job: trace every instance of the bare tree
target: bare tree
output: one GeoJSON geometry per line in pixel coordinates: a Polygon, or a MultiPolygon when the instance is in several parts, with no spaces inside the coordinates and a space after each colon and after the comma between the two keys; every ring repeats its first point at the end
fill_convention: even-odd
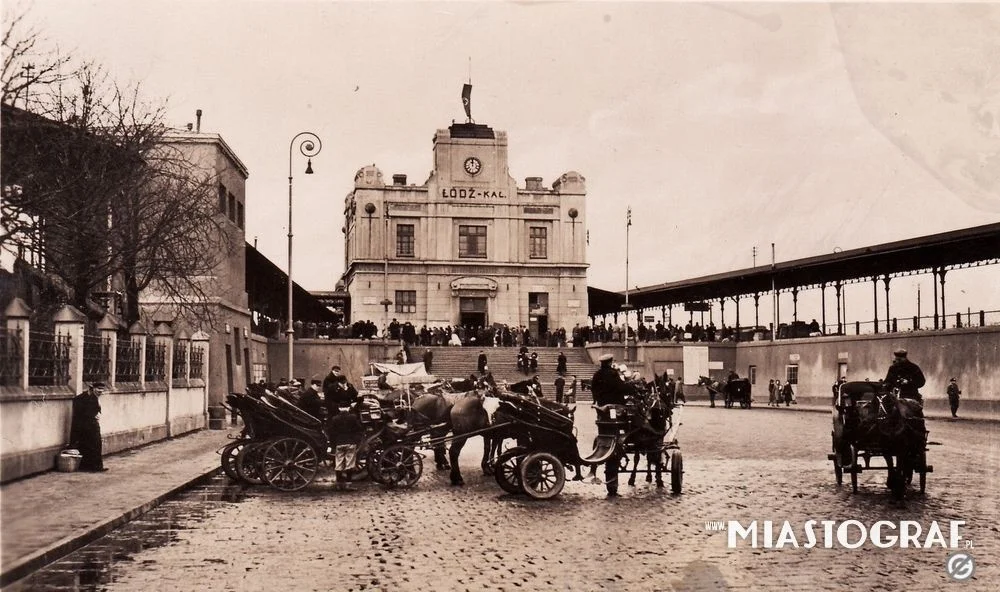
{"type": "MultiPolygon", "coordinates": [[[[163,124],[165,106],[145,103],[138,85],[122,88],[99,67],[88,63],[71,68],[68,62],[57,59],[47,62],[49,77],[34,77],[31,101],[22,101],[28,109],[19,109],[12,103],[28,89],[16,79],[17,66],[9,65],[5,54],[3,89],[4,94],[3,183],[5,190],[0,245],[40,235],[45,270],[63,279],[72,288],[69,298],[80,307],[93,310],[92,293],[119,287],[125,292],[124,320],[130,323],[140,318],[139,297],[144,290],[154,291],[185,316],[210,321],[207,303],[216,288],[210,280],[220,264],[240,245],[215,206],[216,173],[170,143],[170,130],[163,124]],[[72,75],[54,74],[72,68],[72,75]]],[[[4,46],[16,49],[21,57],[40,52],[39,37],[33,30],[26,42],[10,32],[24,23],[16,17],[4,33],[4,46]]]]}

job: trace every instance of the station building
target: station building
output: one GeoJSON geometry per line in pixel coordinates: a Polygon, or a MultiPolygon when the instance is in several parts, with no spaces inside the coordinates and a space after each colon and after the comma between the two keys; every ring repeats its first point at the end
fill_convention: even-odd
{"type": "Polygon", "coordinates": [[[588,323],[586,243],[586,189],[584,176],[568,171],[546,188],[541,177],[527,177],[522,188],[509,173],[507,133],[468,121],[437,130],[433,140],[433,169],[423,185],[407,184],[406,175],[394,174],[389,184],[375,165],[362,167],[355,176],[354,189],[345,199],[345,272],[342,283],[350,297],[350,320],[371,320],[383,328],[392,319],[427,327],[511,325],[528,327],[533,335],[588,323]]]}

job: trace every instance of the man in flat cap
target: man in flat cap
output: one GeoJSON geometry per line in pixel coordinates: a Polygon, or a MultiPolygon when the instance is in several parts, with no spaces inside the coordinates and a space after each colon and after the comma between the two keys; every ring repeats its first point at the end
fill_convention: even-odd
{"type": "Polygon", "coordinates": [[[947,394],[949,401],[952,417],[957,417],[957,413],[961,391],[958,386],[956,378],[952,377],[949,382],[947,389],[947,394]]]}
{"type": "MultiPolygon", "coordinates": [[[[618,370],[613,365],[614,357],[610,354],[604,354],[599,358],[600,367],[593,376],[591,386],[595,405],[602,406],[611,404],[620,405],[625,405],[625,398],[629,388],[622,378],[618,370]]],[[[609,458],[605,464],[605,481],[608,498],[618,497],[618,468],[621,456],[616,454],[609,458]]],[[[602,435],[616,435],[618,430],[604,426],[598,423],[598,433],[602,435]]]]}
{"type": "Polygon", "coordinates": [[[914,400],[922,404],[922,398],[918,389],[925,385],[926,380],[919,366],[907,358],[907,350],[901,348],[894,350],[894,359],[884,380],[886,387],[890,389],[899,387],[900,397],[914,400]]]}

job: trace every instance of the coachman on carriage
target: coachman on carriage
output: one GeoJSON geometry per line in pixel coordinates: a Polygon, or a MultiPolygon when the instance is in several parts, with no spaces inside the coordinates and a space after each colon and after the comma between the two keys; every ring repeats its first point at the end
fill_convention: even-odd
{"type": "Polygon", "coordinates": [[[922,494],[926,487],[926,474],[933,471],[933,467],[927,464],[926,449],[928,436],[919,400],[901,395],[909,385],[865,381],[839,383],[833,409],[832,453],[827,456],[833,463],[837,484],[841,485],[844,473],[850,473],[853,493],[858,492],[858,475],[867,470],[888,470],[887,483],[895,499],[902,500],[915,472],[919,477],[919,489],[922,494]],[[886,462],[886,467],[871,467],[871,457],[882,456],[886,462]]]}

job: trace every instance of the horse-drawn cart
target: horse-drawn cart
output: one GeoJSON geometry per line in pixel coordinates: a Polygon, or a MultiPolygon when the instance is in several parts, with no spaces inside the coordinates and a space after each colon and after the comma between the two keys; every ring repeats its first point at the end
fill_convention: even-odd
{"type": "Polygon", "coordinates": [[[732,408],[735,404],[739,404],[740,408],[751,409],[752,401],[752,387],[749,379],[744,378],[742,379],[735,379],[728,382],[725,388],[725,407],[732,408]]]}
{"type": "MultiPolygon", "coordinates": [[[[245,427],[242,436],[221,449],[223,471],[231,478],[251,484],[266,483],[279,490],[292,491],[302,489],[314,480],[322,465],[331,461],[330,439],[321,420],[303,411],[282,397],[265,391],[245,394],[232,393],[226,401],[243,419],[245,427]]],[[[389,487],[408,487],[416,483],[422,472],[422,457],[410,448],[398,443],[402,433],[396,424],[390,423],[377,400],[364,399],[358,414],[364,428],[364,435],[358,449],[354,479],[368,476],[389,487]]]]}
{"type": "MultiPolygon", "coordinates": [[[[525,493],[536,499],[547,499],[558,495],[564,487],[567,467],[573,468],[579,478],[582,467],[589,466],[594,472],[598,466],[617,459],[619,472],[628,472],[628,455],[644,455],[650,461],[645,473],[658,475],[665,470],[670,473],[673,493],[681,493],[683,474],[683,460],[676,437],[680,423],[678,414],[667,420],[666,430],[659,432],[649,427],[637,405],[608,405],[596,408],[600,433],[595,439],[591,453],[585,457],[580,454],[572,418],[564,416],[524,397],[503,399],[496,416],[504,418],[507,433],[519,443],[497,456],[493,474],[500,487],[510,493],[525,493]]],[[[636,470],[632,467],[633,480],[636,470]]]]}
{"type": "Polygon", "coordinates": [[[844,472],[850,475],[853,493],[858,492],[858,477],[863,471],[888,470],[888,484],[895,498],[902,499],[915,472],[919,477],[919,489],[922,494],[925,490],[927,473],[933,472],[933,467],[926,462],[927,438],[929,433],[926,429],[919,403],[898,397],[898,393],[887,390],[882,382],[846,382],[840,385],[834,401],[832,439],[832,451],[827,458],[833,462],[837,485],[842,484],[844,472]],[[885,467],[871,466],[871,457],[883,457],[887,463],[885,467]],[[864,466],[858,461],[864,460],[864,466]]]}

